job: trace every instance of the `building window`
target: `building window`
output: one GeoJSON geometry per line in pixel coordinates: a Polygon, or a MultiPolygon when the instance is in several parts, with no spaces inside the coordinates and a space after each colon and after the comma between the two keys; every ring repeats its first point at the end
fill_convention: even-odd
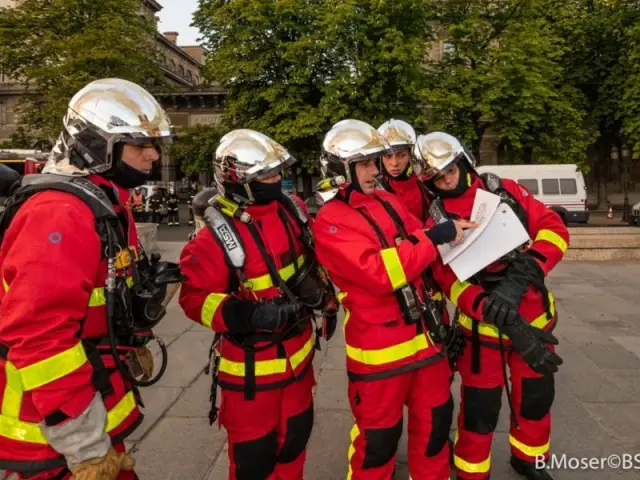
{"type": "Polygon", "coordinates": [[[189,82],[193,83],[193,76],[192,71],[189,70],[187,73],[187,77],[189,81],[189,82]]]}
{"type": "Polygon", "coordinates": [[[185,76],[185,70],[183,66],[181,64],[179,67],[179,75],[184,78],[185,76]]]}
{"type": "Polygon", "coordinates": [[[4,102],[0,102],[0,126],[3,126],[7,124],[6,113],[6,107],[4,102]]]}
{"type": "Polygon", "coordinates": [[[171,71],[174,72],[176,72],[176,65],[174,61],[172,60],[170,60],[169,66],[171,71]]]}

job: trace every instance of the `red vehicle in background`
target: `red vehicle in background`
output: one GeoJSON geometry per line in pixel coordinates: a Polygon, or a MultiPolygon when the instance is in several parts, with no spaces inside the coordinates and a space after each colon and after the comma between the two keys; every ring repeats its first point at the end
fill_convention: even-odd
{"type": "Polygon", "coordinates": [[[0,149],[0,163],[11,168],[21,175],[40,173],[46,162],[49,154],[40,150],[4,149],[0,149]]]}

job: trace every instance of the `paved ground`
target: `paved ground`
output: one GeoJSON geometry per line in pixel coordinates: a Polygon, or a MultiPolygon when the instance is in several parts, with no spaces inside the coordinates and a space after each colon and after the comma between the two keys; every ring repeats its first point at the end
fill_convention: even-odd
{"type": "MultiPolygon", "coordinates": [[[[558,376],[553,425],[552,451],[572,457],[603,457],[608,455],[640,452],[640,337],[637,294],[640,290],[640,263],[586,263],[567,262],[551,274],[550,285],[558,300],[560,317],[557,333],[561,341],[559,352],[566,362],[558,376]]],[[[158,385],[143,390],[143,398],[147,405],[145,422],[128,442],[138,463],[138,472],[141,480],[226,480],[228,467],[224,431],[207,423],[210,378],[203,374],[212,333],[186,320],[175,300],[158,331],[169,345],[170,361],[167,373],[158,385]]],[[[318,384],[316,394],[317,417],[309,451],[305,480],[336,480],[345,478],[349,437],[352,419],[347,402],[343,339],[336,338],[316,356],[315,362],[318,384]]],[[[500,480],[518,478],[510,472],[508,465],[508,412],[505,407],[494,442],[493,477],[500,480]]],[[[607,471],[556,471],[556,479],[596,480],[640,478],[639,472],[607,471]]],[[[405,435],[397,457],[398,467],[397,479],[407,479],[405,435]]],[[[172,242],[160,242],[166,259],[177,258],[181,244],[172,242]]],[[[457,380],[453,389],[456,400],[459,386],[457,380]]]]}

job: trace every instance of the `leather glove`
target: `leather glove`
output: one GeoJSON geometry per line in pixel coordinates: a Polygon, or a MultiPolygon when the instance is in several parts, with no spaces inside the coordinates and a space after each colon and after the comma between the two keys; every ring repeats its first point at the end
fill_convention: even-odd
{"type": "Polygon", "coordinates": [[[498,326],[510,339],[512,343],[512,349],[516,352],[521,355],[525,362],[536,372],[540,374],[548,374],[557,372],[559,366],[563,364],[562,358],[554,352],[545,347],[544,343],[558,345],[558,340],[549,332],[545,332],[535,328],[530,325],[519,315],[514,323],[498,326]]]}
{"type": "Polygon", "coordinates": [[[257,305],[251,317],[250,322],[253,328],[268,331],[275,331],[283,327],[290,322],[294,320],[300,315],[302,308],[302,304],[296,303],[295,304],[287,302],[283,303],[276,303],[272,301],[267,301],[257,305]]]}
{"type": "Polygon", "coordinates": [[[452,327],[449,325],[443,325],[445,333],[444,340],[443,342],[445,346],[451,368],[453,369],[458,359],[462,354],[466,346],[466,341],[461,331],[457,328],[452,327]]]}
{"type": "Polygon", "coordinates": [[[509,266],[506,276],[500,283],[497,288],[493,290],[490,296],[494,310],[493,314],[496,315],[502,306],[506,305],[517,310],[523,297],[531,285],[544,285],[544,275],[537,261],[528,253],[524,252],[517,257],[509,266]]]}
{"type": "Polygon", "coordinates": [[[81,463],[71,469],[72,476],[70,477],[74,480],[117,480],[120,471],[132,471],[135,465],[135,461],[125,453],[116,452],[115,448],[110,448],[104,457],[88,460],[81,463]]]}

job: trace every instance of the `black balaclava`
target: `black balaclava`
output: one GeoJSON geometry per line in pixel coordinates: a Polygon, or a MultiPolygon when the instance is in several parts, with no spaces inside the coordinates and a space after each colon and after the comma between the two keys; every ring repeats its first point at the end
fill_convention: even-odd
{"type": "MultiPolygon", "coordinates": [[[[263,183],[255,181],[248,183],[255,201],[252,204],[259,205],[265,205],[282,197],[282,179],[277,182],[273,183],[263,183]]],[[[232,195],[242,199],[246,199],[248,195],[244,185],[233,182],[224,182],[224,188],[231,198],[232,195]]]]}
{"type": "Polygon", "coordinates": [[[458,161],[457,165],[460,171],[458,182],[454,189],[446,191],[437,188],[433,178],[427,181],[428,188],[434,192],[438,196],[442,198],[455,198],[461,196],[469,187],[467,179],[467,174],[470,173],[473,175],[473,173],[465,161],[458,161]]]}
{"type": "Polygon", "coordinates": [[[151,172],[147,173],[138,170],[130,166],[122,160],[122,153],[125,145],[119,143],[119,144],[114,145],[113,158],[113,163],[110,169],[101,175],[112,181],[119,186],[123,188],[130,189],[143,185],[149,181],[151,177],[151,172]]]}
{"type": "Polygon", "coordinates": [[[282,197],[282,181],[281,179],[273,183],[266,183],[255,181],[249,183],[254,200],[254,204],[259,205],[265,205],[282,197]]]}

